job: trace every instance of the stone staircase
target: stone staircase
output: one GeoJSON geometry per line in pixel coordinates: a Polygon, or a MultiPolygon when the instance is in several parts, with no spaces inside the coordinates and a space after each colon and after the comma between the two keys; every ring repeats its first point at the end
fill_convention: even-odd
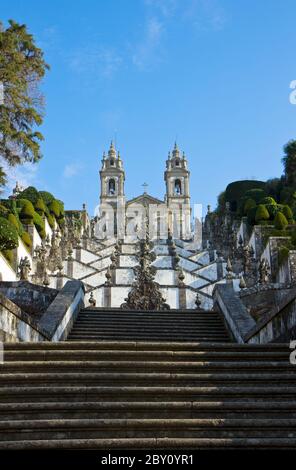
{"type": "MultiPolygon", "coordinates": [[[[295,366],[290,366],[288,345],[279,344],[255,345],[241,345],[233,343],[200,343],[165,341],[105,341],[77,341],[73,341],[75,331],[83,337],[82,331],[78,332],[76,325],[71,336],[71,341],[56,343],[9,343],[5,345],[4,362],[0,367],[0,449],[129,449],[145,449],[280,448],[296,448],[296,381],[295,366]]],[[[101,315],[87,310],[82,312],[77,324],[92,315],[101,315]]],[[[95,326],[83,331],[86,337],[99,331],[95,326]]],[[[121,339],[119,323],[115,323],[113,335],[121,339]]],[[[101,316],[99,324],[103,324],[101,316]]]]}
{"type": "Polygon", "coordinates": [[[117,309],[86,308],[81,311],[68,338],[70,340],[113,340],[140,341],[144,340],[153,341],[157,341],[226,342],[230,340],[220,314],[212,311],[199,311],[195,310],[173,311],[131,311],[127,312],[123,310],[117,309]]]}

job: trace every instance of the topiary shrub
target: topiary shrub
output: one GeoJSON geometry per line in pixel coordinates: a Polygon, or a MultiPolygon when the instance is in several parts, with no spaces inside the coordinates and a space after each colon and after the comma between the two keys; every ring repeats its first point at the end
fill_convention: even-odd
{"type": "Polygon", "coordinates": [[[243,208],[244,215],[247,215],[250,210],[251,209],[255,207],[256,207],[256,203],[254,199],[248,198],[250,199],[247,199],[244,205],[244,210],[243,208]]]}
{"type": "Polygon", "coordinates": [[[273,198],[269,196],[270,197],[264,197],[260,202],[260,204],[266,205],[267,207],[267,205],[276,206],[277,204],[277,203],[274,198],[273,198]]]}
{"type": "Polygon", "coordinates": [[[0,217],[0,251],[6,250],[10,250],[16,248],[18,245],[18,232],[15,226],[10,222],[6,219],[2,217],[0,217]]]}
{"type": "Polygon", "coordinates": [[[230,202],[231,210],[236,211],[237,210],[238,202],[242,197],[246,197],[246,199],[251,198],[256,200],[256,202],[263,198],[266,194],[264,190],[266,183],[262,181],[248,180],[242,180],[240,181],[236,181],[231,183],[226,187],[225,194],[225,200],[230,202]],[[258,200],[251,195],[247,194],[249,191],[254,189],[258,189],[263,190],[263,196],[261,192],[261,196],[258,200]]]}
{"type": "Polygon", "coordinates": [[[270,217],[270,215],[265,205],[261,204],[257,207],[255,215],[255,222],[259,224],[265,223],[270,217]]]}
{"type": "Polygon", "coordinates": [[[274,224],[276,229],[279,230],[284,230],[285,228],[288,224],[288,222],[285,216],[282,212],[278,212],[274,220],[274,224]]]}
{"type": "Polygon", "coordinates": [[[246,198],[250,198],[255,200],[257,204],[266,196],[266,191],[265,193],[264,189],[258,188],[254,188],[245,192],[244,197],[246,198]]]}
{"type": "Polygon", "coordinates": [[[42,198],[44,202],[48,207],[54,199],[55,201],[55,197],[50,193],[46,191],[40,191],[39,194],[42,198]]]}
{"type": "Polygon", "coordinates": [[[34,214],[33,222],[40,236],[43,238],[45,237],[45,225],[44,221],[41,216],[37,213],[34,214]],[[44,233],[44,236],[42,236],[40,235],[44,233]]]}
{"type": "Polygon", "coordinates": [[[61,215],[61,208],[60,204],[57,200],[53,200],[50,204],[49,206],[49,210],[51,214],[55,216],[57,220],[61,215]]]}
{"type": "Polygon", "coordinates": [[[28,249],[31,250],[32,246],[32,241],[30,236],[28,232],[23,232],[22,236],[21,237],[22,240],[28,249]]]}
{"type": "Polygon", "coordinates": [[[14,255],[13,250],[3,250],[2,252],[5,258],[9,263],[12,267],[13,265],[14,259],[14,255]]]}
{"type": "Polygon", "coordinates": [[[47,218],[48,222],[51,228],[54,229],[55,227],[55,219],[53,215],[49,214],[48,213],[47,218]]]}
{"type": "Polygon", "coordinates": [[[46,206],[42,198],[39,198],[36,203],[34,207],[35,207],[36,212],[41,216],[43,216],[46,210],[46,206]]]}
{"type": "Polygon", "coordinates": [[[20,218],[22,223],[28,225],[34,224],[33,223],[33,221],[35,213],[34,207],[30,201],[26,200],[23,204],[20,213],[20,218]]]}
{"type": "Polygon", "coordinates": [[[13,224],[19,233],[19,222],[14,214],[10,213],[8,216],[8,221],[13,224]]]}
{"type": "Polygon", "coordinates": [[[283,211],[282,211],[287,220],[289,224],[292,224],[294,221],[293,217],[293,213],[291,209],[288,205],[286,205],[283,207],[283,211]]]}
{"type": "Polygon", "coordinates": [[[39,193],[35,187],[31,186],[30,186],[23,191],[17,196],[17,199],[24,199],[28,200],[34,205],[35,205],[40,197],[39,193]]]}
{"type": "Polygon", "coordinates": [[[9,212],[9,210],[4,204],[0,203],[0,216],[2,217],[6,217],[9,212]]]}

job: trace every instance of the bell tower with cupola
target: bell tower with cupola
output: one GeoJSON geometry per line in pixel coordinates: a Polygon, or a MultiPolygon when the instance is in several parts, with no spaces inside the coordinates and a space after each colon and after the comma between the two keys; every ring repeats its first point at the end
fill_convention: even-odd
{"type": "Polygon", "coordinates": [[[166,202],[170,212],[169,224],[172,231],[176,233],[181,238],[188,239],[191,235],[191,213],[190,202],[189,181],[190,173],[187,166],[187,161],[184,151],[182,157],[176,142],[171,155],[170,151],[166,163],[166,170],[164,174],[164,178],[166,185],[166,202]]]}
{"type": "Polygon", "coordinates": [[[107,156],[104,151],[102,162],[102,166],[100,172],[101,191],[100,198],[100,203],[107,203],[112,204],[117,202],[118,198],[124,198],[124,189],[125,173],[123,168],[123,164],[118,150],[118,153],[115,149],[113,142],[112,141],[107,156]]]}

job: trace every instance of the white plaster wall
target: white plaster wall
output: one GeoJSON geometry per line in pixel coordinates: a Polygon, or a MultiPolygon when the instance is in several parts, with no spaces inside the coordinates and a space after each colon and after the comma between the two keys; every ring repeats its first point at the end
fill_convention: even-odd
{"type": "Polygon", "coordinates": [[[169,304],[171,308],[179,308],[179,293],[178,288],[169,287],[167,288],[161,287],[160,290],[167,304],[169,304]]]}
{"type": "Polygon", "coordinates": [[[120,287],[112,286],[111,289],[111,306],[114,307],[120,307],[122,303],[124,303],[130,289],[129,287],[120,287]]]}
{"type": "Polygon", "coordinates": [[[106,248],[101,249],[99,252],[99,256],[102,258],[107,257],[105,256],[110,256],[114,251],[114,245],[110,246],[106,248]]]}
{"type": "Polygon", "coordinates": [[[30,253],[26,247],[21,239],[19,237],[19,243],[17,249],[17,266],[18,266],[21,259],[22,258],[26,257],[29,259],[31,267],[32,269],[32,258],[30,253]]]}
{"type": "Polygon", "coordinates": [[[135,278],[135,276],[133,270],[130,268],[117,268],[116,271],[116,284],[131,285],[135,278]]]}
{"type": "Polygon", "coordinates": [[[96,287],[101,285],[105,283],[106,282],[106,278],[105,275],[106,271],[103,271],[99,273],[96,273],[85,278],[83,281],[84,282],[89,285],[93,287],[96,287]]]}
{"type": "Polygon", "coordinates": [[[206,265],[210,263],[209,254],[207,251],[205,252],[198,253],[192,256],[190,256],[190,260],[195,261],[203,265],[206,265]]]}
{"type": "Polygon", "coordinates": [[[132,255],[120,255],[120,264],[119,262],[120,267],[132,267],[137,265],[138,263],[138,261],[136,257],[132,255]]]}
{"type": "Polygon", "coordinates": [[[98,260],[99,258],[99,256],[91,252],[84,249],[81,249],[81,262],[85,263],[86,264],[91,263],[98,260]]]}
{"type": "Polygon", "coordinates": [[[4,281],[16,281],[17,279],[16,273],[2,254],[0,252],[0,275],[1,275],[0,279],[1,279],[4,281]]]}
{"type": "MultiPolygon", "coordinates": [[[[52,236],[52,232],[53,232],[51,227],[50,226],[46,217],[44,219],[45,228],[45,232],[47,236],[48,234],[51,239],[52,236]]],[[[55,221],[55,225],[56,227],[56,223],[55,221]]]]}
{"type": "Polygon", "coordinates": [[[201,278],[196,275],[190,273],[186,271],[184,271],[185,278],[184,279],[184,283],[194,288],[199,288],[203,286],[208,283],[208,281],[201,278]]]}
{"type": "Polygon", "coordinates": [[[34,250],[36,247],[37,246],[41,246],[42,242],[42,240],[35,226],[34,225],[33,232],[33,236],[32,245],[34,250]]]}
{"type": "Polygon", "coordinates": [[[195,263],[189,260],[182,258],[181,257],[179,264],[182,268],[189,271],[193,271],[197,269],[199,266],[195,263]]]}
{"type": "Polygon", "coordinates": [[[155,276],[155,281],[161,285],[174,285],[176,284],[175,273],[177,273],[173,270],[169,269],[158,269],[155,276]]]}
{"type": "Polygon", "coordinates": [[[109,257],[106,257],[91,264],[91,266],[95,268],[96,269],[100,270],[108,267],[111,263],[111,261],[109,257]]]}
{"type": "Polygon", "coordinates": [[[172,260],[170,256],[158,256],[154,262],[151,264],[155,267],[162,268],[172,268],[172,260]]]}
{"type": "Polygon", "coordinates": [[[195,273],[205,277],[206,278],[213,282],[217,280],[217,264],[215,263],[213,263],[209,265],[202,268],[198,269],[195,273]]]}
{"type": "Polygon", "coordinates": [[[81,279],[81,278],[91,274],[94,273],[95,273],[95,269],[84,264],[76,260],[74,260],[73,263],[73,277],[76,279],[81,279]]]}
{"type": "Polygon", "coordinates": [[[136,245],[134,244],[124,244],[121,246],[121,250],[123,254],[135,254],[136,252],[136,245]]]}
{"type": "Polygon", "coordinates": [[[270,252],[270,248],[269,239],[267,243],[267,244],[261,256],[261,260],[265,258],[268,262],[270,267],[271,265],[271,259],[270,252]]]}
{"type": "MultiPolygon", "coordinates": [[[[196,303],[195,305],[196,295],[198,293],[188,289],[186,291],[186,303],[187,309],[196,309],[196,303]]],[[[212,309],[213,305],[213,303],[212,299],[210,299],[203,295],[201,291],[199,291],[199,298],[201,302],[201,308],[207,310],[208,310],[212,309]]]]}
{"type": "Polygon", "coordinates": [[[251,247],[251,245],[254,251],[254,255],[256,259],[258,255],[256,252],[256,248],[255,237],[254,230],[253,230],[251,235],[249,241],[248,245],[251,247]]]}
{"type": "Polygon", "coordinates": [[[168,246],[164,245],[156,245],[153,250],[157,256],[160,255],[168,255],[169,253],[169,251],[168,246]]]}

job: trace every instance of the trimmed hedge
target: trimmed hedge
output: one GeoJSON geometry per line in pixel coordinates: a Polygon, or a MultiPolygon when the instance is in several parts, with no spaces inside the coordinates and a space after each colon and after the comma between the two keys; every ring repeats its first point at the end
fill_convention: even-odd
{"type": "Polygon", "coordinates": [[[39,193],[35,187],[31,186],[30,186],[23,191],[17,196],[17,199],[24,199],[28,200],[34,205],[35,205],[40,197],[39,193]]]}
{"type": "Polygon", "coordinates": [[[30,249],[32,248],[32,241],[30,236],[28,232],[23,232],[22,236],[21,237],[22,240],[29,250],[30,249]]]}
{"type": "Polygon", "coordinates": [[[46,206],[42,198],[39,198],[34,206],[36,211],[39,215],[43,216],[46,211],[46,206]]]}
{"type": "Polygon", "coordinates": [[[274,224],[276,229],[279,230],[284,230],[285,228],[288,224],[288,222],[285,216],[282,212],[278,212],[274,220],[274,224]]]}
{"type": "Polygon", "coordinates": [[[255,215],[255,221],[258,223],[267,221],[270,217],[270,215],[265,205],[261,204],[257,207],[255,215]]]}
{"type": "Polygon", "coordinates": [[[23,204],[23,206],[20,213],[20,218],[23,224],[29,225],[33,223],[35,212],[34,208],[32,204],[29,200],[26,200],[23,204]]]}
{"type": "Polygon", "coordinates": [[[262,181],[244,180],[236,181],[231,183],[226,187],[225,194],[225,200],[230,202],[230,206],[232,211],[236,211],[238,206],[238,201],[246,195],[246,199],[251,198],[256,200],[256,198],[251,195],[250,196],[246,194],[247,191],[255,189],[259,189],[263,190],[264,194],[260,199],[266,195],[265,191],[264,191],[266,183],[262,181]]]}
{"type": "Polygon", "coordinates": [[[2,217],[0,217],[0,251],[6,250],[10,250],[16,248],[18,245],[18,232],[15,226],[10,222],[6,219],[2,217]]]}

